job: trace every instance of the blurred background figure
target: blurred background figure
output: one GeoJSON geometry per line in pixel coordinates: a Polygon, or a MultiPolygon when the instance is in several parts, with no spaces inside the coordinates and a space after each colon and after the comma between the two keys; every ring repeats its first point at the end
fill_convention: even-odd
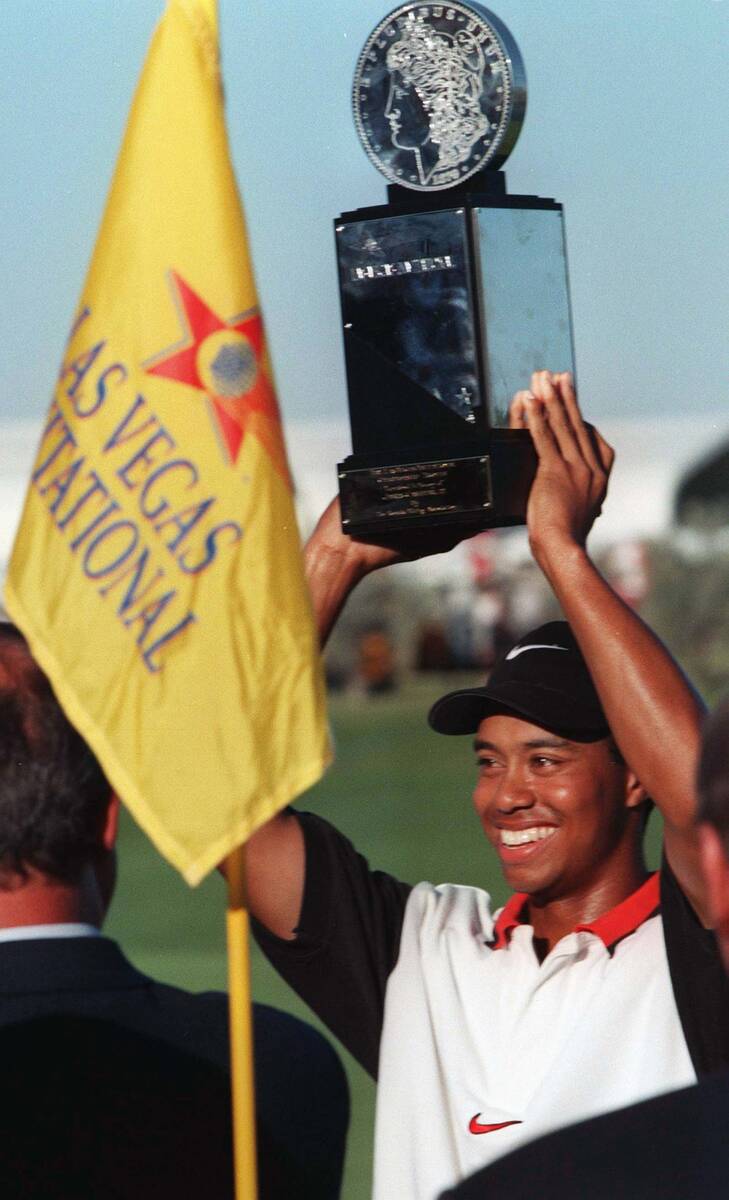
{"type": "Polygon", "coordinates": [[[447,671],[455,667],[455,661],[448,642],[443,622],[437,619],[431,619],[422,622],[419,627],[415,651],[414,670],[419,671],[447,671]]]}
{"type": "Polygon", "coordinates": [[[649,565],[649,554],[645,544],[638,540],[625,540],[614,545],[607,554],[605,565],[615,589],[624,601],[637,610],[649,594],[651,585],[649,565]]]}
{"type": "Polygon", "coordinates": [[[474,655],[474,637],[471,589],[469,582],[452,585],[445,593],[443,610],[446,640],[456,668],[462,669],[471,667],[474,655]]]}
{"type": "Polygon", "coordinates": [[[502,656],[515,640],[514,634],[508,622],[506,607],[506,597],[497,580],[484,580],[476,585],[476,592],[472,603],[473,621],[473,657],[472,666],[488,671],[502,656]]]}
{"type": "Polygon", "coordinates": [[[392,692],[397,686],[393,647],[390,637],[383,628],[369,630],[362,634],[359,641],[357,673],[368,695],[377,695],[392,692]]]}

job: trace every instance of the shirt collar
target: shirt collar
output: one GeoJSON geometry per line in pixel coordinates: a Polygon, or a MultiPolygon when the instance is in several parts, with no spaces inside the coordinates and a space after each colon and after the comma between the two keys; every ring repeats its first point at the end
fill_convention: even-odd
{"type": "MultiPolygon", "coordinates": [[[[591,922],[577,925],[574,932],[590,932],[601,939],[607,950],[611,951],[618,941],[635,931],[640,925],[656,912],[660,904],[659,877],[657,871],[642,885],[624,900],[591,922]]],[[[506,948],[514,928],[522,924],[529,898],[527,893],[514,893],[507,902],[495,922],[491,948],[495,950],[506,948]]]]}
{"type": "Polygon", "coordinates": [[[0,943],[13,941],[55,938],[96,937],[100,936],[100,930],[95,926],[85,923],[68,923],[63,923],[17,926],[0,928],[0,943]]]}

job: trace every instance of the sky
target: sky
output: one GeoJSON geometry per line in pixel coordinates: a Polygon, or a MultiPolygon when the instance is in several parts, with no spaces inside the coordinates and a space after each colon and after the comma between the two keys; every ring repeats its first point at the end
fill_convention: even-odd
{"type": "MultiPolygon", "coordinates": [[[[729,322],[729,174],[727,163],[729,0],[493,0],[493,9],[515,36],[527,68],[528,104],[524,130],[506,166],[509,191],[553,197],[565,205],[577,371],[583,408],[594,420],[710,414],[729,433],[727,354],[729,322]]],[[[232,155],[246,210],[251,246],[284,418],[295,423],[343,421],[347,410],[331,222],[342,211],[385,201],[385,180],[364,156],[351,117],[350,92],[357,56],[369,34],[391,7],[377,0],[219,0],[223,72],[232,155]]],[[[0,422],[36,420],[43,415],[90,256],[130,102],[162,0],[3,0],[0,71],[0,422]]]]}

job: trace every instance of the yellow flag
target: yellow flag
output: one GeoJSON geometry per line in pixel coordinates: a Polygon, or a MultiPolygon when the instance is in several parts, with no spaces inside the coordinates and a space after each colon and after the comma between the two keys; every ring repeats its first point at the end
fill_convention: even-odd
{"type": "Polygon", "coordinates": [[[131,112],[98,239],[44,430],[8,572],[5,606],[25,634],[71,720],[94,749],[111,783],[164,856],[194,884],[269,817],[319,778],[329,758],[319,653],[303,571],[282,434],[224,122],[214,0],[170,0],[152,41],[131,112]]]}

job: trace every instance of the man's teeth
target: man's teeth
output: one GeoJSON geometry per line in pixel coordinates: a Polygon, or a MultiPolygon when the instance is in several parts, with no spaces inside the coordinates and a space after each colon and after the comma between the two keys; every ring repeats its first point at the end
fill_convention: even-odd
{"type": "Polygon", "coordinates": [[[514,830],[500,829],[500,836],[501,843],[506,846],[517,846],[545,839],[552,835],[555,831],[554,827],[532,827],[527,829],[514,830]]]}

